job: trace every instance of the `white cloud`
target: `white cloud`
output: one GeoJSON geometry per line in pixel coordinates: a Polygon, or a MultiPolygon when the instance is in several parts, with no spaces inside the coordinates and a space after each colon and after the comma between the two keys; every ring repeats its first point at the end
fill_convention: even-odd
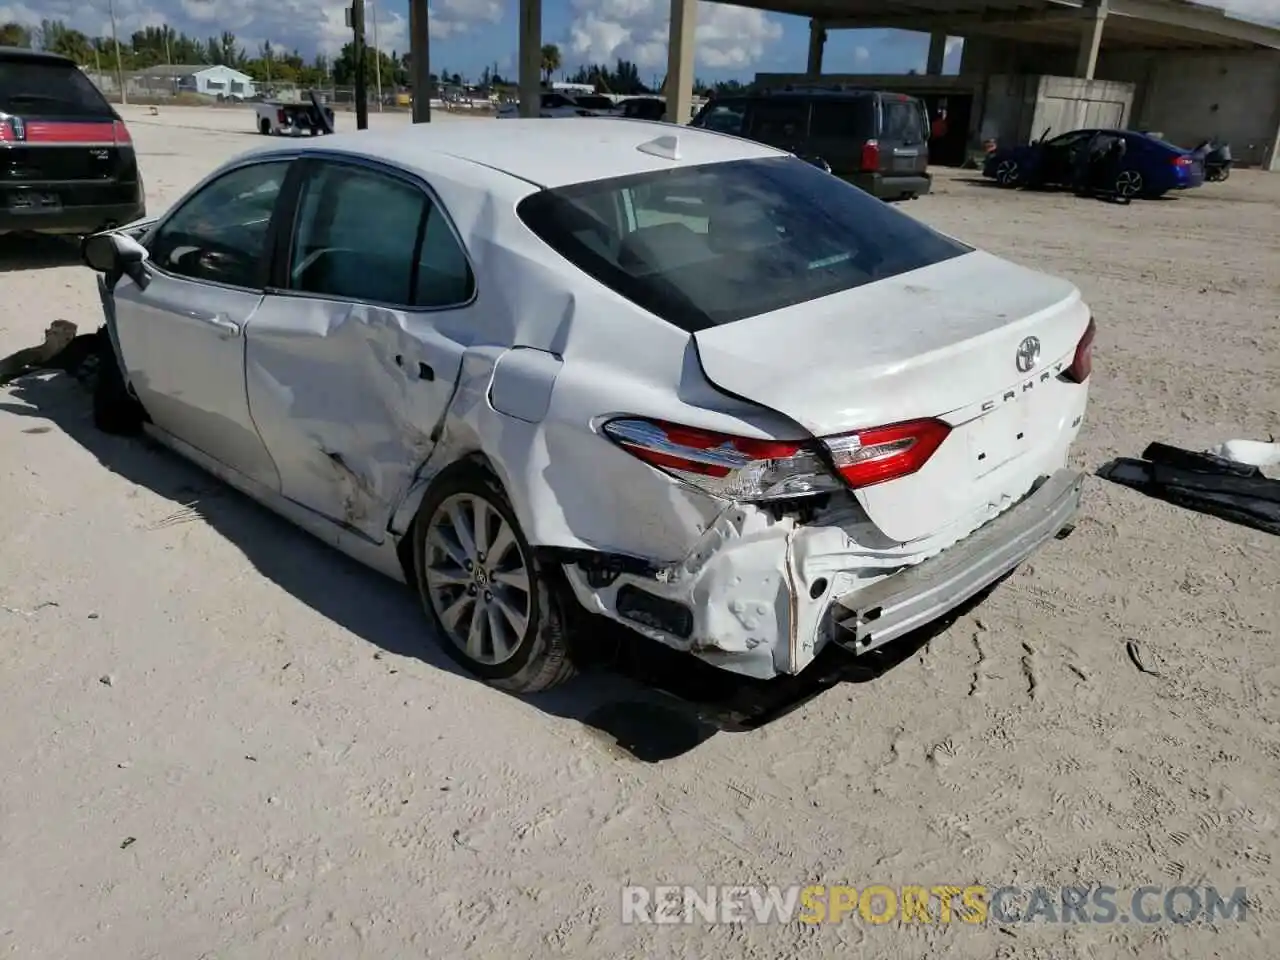
{"type": "MultiPolygon", "coordinates": [[[[249,53],[254,53],[265,39],[280,49],[300,49],[306,56],[318,51],[334,54],[352,37],[345,21],[346,2],[339,0],[220,0],[114,0],[117,29],[122,40],[143,27],[167,24],[178,31],[203,38],[230,30],[249,53]]],[[[12,21],[35,27],[44,19],[58,20],[89,35],[108,35],[110,28],[107,0],[26,0],[16,3],[0,1],[0,23],[12,21]]],[[[444,39],[482,25],[500,23],[508,3],[503,0],[434,0],[430,6],[430,28],[433,39],[444,39]]],[[[408,21],[401,2],[375,0],[367,13],[366,39],[373,43],[372,15],[377,17],[379,47],[387,51],[408,49],[408,21]]]]}
{"type": "MultiPolygon", "coordinates": [[[[571,0],[573,18],[569,29],[568,52],[576,60],[591,62],[611,62],[618,58],[630,60],[643,69],[664,70],[666,66],[670,0],[571,0]]],[[[767,46],[782,37],[782,25],[762,11],[723,4],[702,2],[699,6],[696,37],[698,66],[713,69],[741,69],[755,64],[763,55],[767,46]]]]}

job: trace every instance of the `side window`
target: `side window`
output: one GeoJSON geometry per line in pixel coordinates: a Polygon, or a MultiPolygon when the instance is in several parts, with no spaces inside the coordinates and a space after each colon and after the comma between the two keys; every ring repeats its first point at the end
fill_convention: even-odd
{"type": "Polygon", "coordinates": [[[149,243],[150,260],[158,269],[190,279],[256,289],[263,285],[262,265],[270,220],[289,166],[289,160],[254,164],[234,170],[211,182],[184,203],[159,229],[149,243]]]}
{"type": "Polygon", "coordinates": [[[556,109],[567,106],[568,102],[563,96],[556,94],[548,94],[542,96],[542,107],[545,109],[556,109]]]}
{"type": "Polygon", "coordinates": [[[740,102],[717,103],[707,104],[691,125],[714,131],[740,136],[744,134],[745,103],[740,102]]]}
{"type": "Polygon", "coordinates": [[[430,203],[424,191],[405,181],[358,166],[338,163],[322,163],[305,182],[300,198],[290,259],[289,285],[292,290],[320,295],[407,306],[413,303],[414,257],[419,230],[430,203]]]}
{"type": "Polygon", "coordinates": [[[439,308],[466,304],[475,293],[474,278],[467,258],[440,207],[433,204],[428,213],[418,265],[414,302],[415,306],[439,308]]]}
{"type": "Polygon", "coordinates": [[[903,99],[891,99],[887,98],[882,101],[884,124],[883,138],[889,141],[913,145],[924,143],[924,130],[920,112],[914,101],[903,99]]]}
{"type": "Polygon", "coordinates": [[[860,96],[843,100],[815,100],[812,106],[810,125],[811,137],[816,138],[840,139],[845,138],[874,139],[874,102],[870,96],[860,96]]]}
{"type": "Polygon", "coordinates": [[[749,136],[764,143],[788,145],[792,141],[807,136],[809,105],[807,101],[793,98],[782,100],[761,99],[752,104],[749,136]]]}

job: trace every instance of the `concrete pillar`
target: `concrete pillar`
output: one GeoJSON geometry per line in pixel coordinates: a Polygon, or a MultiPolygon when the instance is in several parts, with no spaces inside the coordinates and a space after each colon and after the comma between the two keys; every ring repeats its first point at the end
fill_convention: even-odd
{"type": "Polygon", "coordinates": [[[1108,0],[1086,0],[1082,10],[1084,21],[1076,65],[1076,77],[1090,80],[1094,78],[1108,7],[1108,0]]]}
{"type": "Polygon", "coordinates": [[[806,73],[811,76],[818,76],[822,73],[823,56],[827,33],[824,22],[817,19],[810,19],[810,35],[806,73]]]}
{"type": "Polygon", "coordinates": [[[690,119],[695,63],[697,15],[697,0],[671,0],[667,75],[665,83],[666,105],[666,121],[687,125],[690,119]]]}
{"type": "Polygon", "coordinates": [[[542,59],[541,0],[520,0],[519,11],[519,109],[521,118],[535,118],[540,116],[542,73],[542,59]]]}
{"type": "Polygon", "coordinates": [[[410,0],[410,35],[411,51],[410,55],[412,103],[412,123],[429,122],[431,85],[430,76],[428,0],[410,0]]]}
{"type": "Polygon", "coordinates": [[[940,76],[943,71],[948,36],[945,32],[933,32],[930,36],[930,43],[927,60],[926,74],[930,76],[940,76]]]}

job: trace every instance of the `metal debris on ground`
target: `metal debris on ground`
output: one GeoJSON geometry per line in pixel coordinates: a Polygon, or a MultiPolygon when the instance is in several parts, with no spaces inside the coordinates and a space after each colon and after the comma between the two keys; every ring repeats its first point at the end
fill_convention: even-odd
{"type": "Polygon", "coordinates": [[[1145,662],[1143,649],[1137,640],[1128,640],[1126,643],[1126,650],[1130,659],[1140,672],[1154,676],[1160,676],[1159,671],[1153,669],[1145,662]]]}

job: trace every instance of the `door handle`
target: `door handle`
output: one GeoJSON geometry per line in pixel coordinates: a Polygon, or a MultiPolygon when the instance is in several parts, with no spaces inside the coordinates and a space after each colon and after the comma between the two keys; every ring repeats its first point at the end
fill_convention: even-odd
{"type": "Polygon", "coordinates": [[[222,337],[227,338],[239,336],[241,329],[240,324],[232,320],[224,313],[208,313],[191,311],[189,315],[194,319],[217,329],[222,337]]]}

